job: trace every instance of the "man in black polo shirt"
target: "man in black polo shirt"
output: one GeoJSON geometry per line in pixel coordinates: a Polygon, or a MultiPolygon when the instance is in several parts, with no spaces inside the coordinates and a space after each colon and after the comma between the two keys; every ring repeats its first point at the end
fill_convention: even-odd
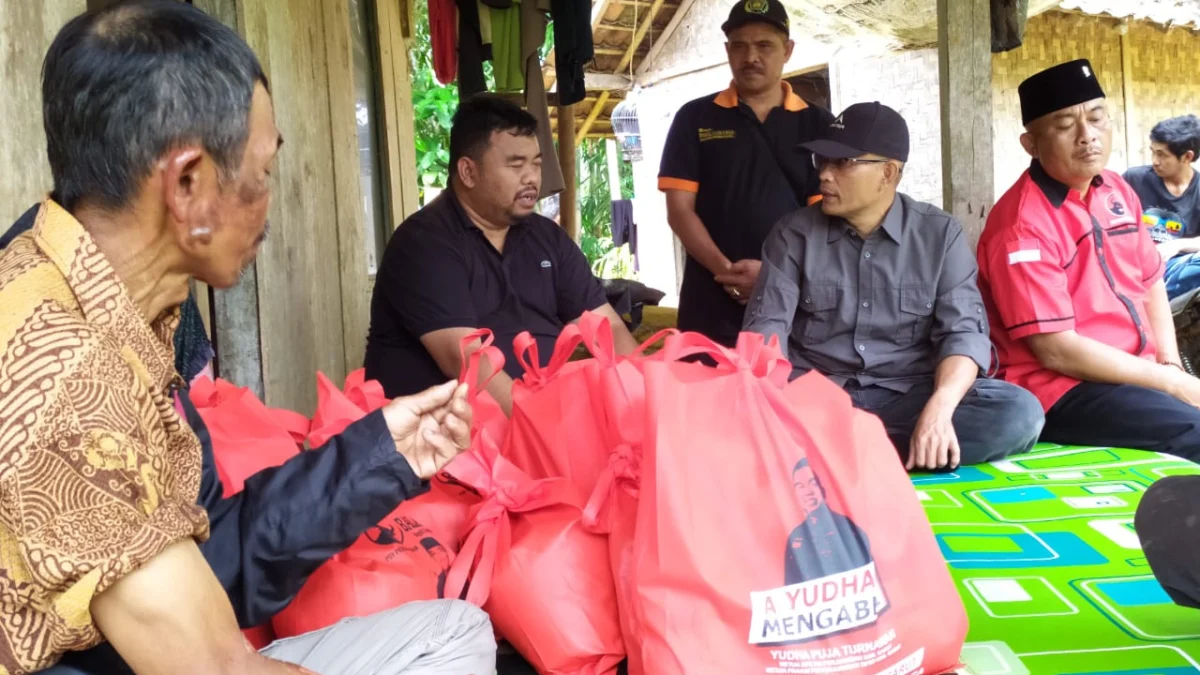
{"type": "Polygon", "coordinates": [[[834,120],[829,111],[805,103],[782,78],[782,71],[793,50],[787,12],[778,0],[738,0],[722,28],[727,37],[726,49],[734,81],[728,90],[688,102],[677,112],[667,139],[659,175],[659,188],[666,193],[669,223],[688,253],[679,307],[679,329],[699,332],[726,345],[733,345],[743,323],[744,308],[758,275],[762,245],[779,218],[819,199],[818,181],[809,152],[798,146],[814,139],[834,120]]]}
{"type": "Polygon", "coordinates": [[[609,306],[603,290],[579,248],[554,222],[534,213],[541,181],[541,160],[534,117],[513,104],[491,95],[479,95],[461,104],[454,118],[450,148],[451,188],[403,223],[388,245],[377,274],[365,362],[367,377],[380,380],[388,397],[414,393],[459,374],[461,367],[460,343],[467,334],[482,327],[491,330],[506,358],[505,371],[492,380],[489,391],[507,412],[511,409],[511,380],[523,372],[512,351],[513,338],[527,330],[536,338],[540,360],[545,364],[562,329],[590,309],[609,318],[619,354],[631,352],[637,345],[617,313],[609,306]]]}

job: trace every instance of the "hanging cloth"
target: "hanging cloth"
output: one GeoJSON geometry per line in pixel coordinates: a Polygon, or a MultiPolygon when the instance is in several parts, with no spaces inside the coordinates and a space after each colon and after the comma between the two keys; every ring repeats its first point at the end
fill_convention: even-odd
{"type": "Polygon", "coordinates": [[[523,3],[519,0],[514,0],[511,7],[502,9],[493,7],[489,8],[492,34],[493,70],[497,92],[511,92],[525,90],[525,79],[523,71],[521,20],[521,7],[523,3]]]}
{"type": "Polygon", "coordinates": [[[441,85],[447,85],[454,81],[458,68],[458,58],[456,42],[457,36],[457,11],[453,0],[430,0],[428,5],[430,37],[433,55],[433,66],[436,79],[441,85]]]}
{"type": "Polygon", "coordinates": [[[485,54],[481,31],[479,3],[475,0],[456,0],[458,11],[458,85],[460,101],[464,101],[476,94],[484,92],[488,89],[483,72],[483,61],[490,59],[490,54],[485,54]]]}
{"type": "Polygon", "coordinates": [[[570,105],[583,100],[587,96],[584,78],[584,66],[595,58],[591,22],[591,0],[552,0],[551,8],[555,29],[555,43],[558,99],[560,105],[570,105]]]}
{"type": "Polygon", "coordinates": [[[538,119],[538,141],[542,156],[542,179],[540,199],[562,192],[566,187],[552,132],[539,52],[545,40],[550,0],[523,0],[521,4],[520,41],[524,67],[525,93],[525,108],[538,119]]]}

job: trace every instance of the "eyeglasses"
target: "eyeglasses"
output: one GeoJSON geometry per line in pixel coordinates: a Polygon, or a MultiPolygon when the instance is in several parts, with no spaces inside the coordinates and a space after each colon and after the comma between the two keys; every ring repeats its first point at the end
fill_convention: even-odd
{"type": "Polygon", "coordinates": [[[840,158],[830,158],[815,154],[812,154],[812,164],[815,169],[822,170],[826,165],[836,171],[841,171],[856,165],[865,164],[882,164],[887,163],[892,160],[882,159],[840,158]]]}

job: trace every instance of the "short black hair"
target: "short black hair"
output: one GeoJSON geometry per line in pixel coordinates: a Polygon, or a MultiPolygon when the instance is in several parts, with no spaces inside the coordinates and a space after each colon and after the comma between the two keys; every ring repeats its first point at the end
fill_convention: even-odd
{"type": "Polygon", "coordinates": [[[1185,115],[1164,120],[1155,125],[1151,131],[1150,137],[1153,142],[1163,143],[1174,156],[1180,158],[1189,151],[1193,152],[1193,159],[1200,158],[1200,118],[1194,115],[1185,115]]]}
{"type": "Polygon", "coordinates": [[[476,159],[486,150],[493,132],[508,132],[521,137],[531,137],[537,133],[538,125],[536,118],[519,106],[496,94],[476,94],[460,104],[454,116],[450,137],[449,164],[450,175],[454,177],[459,159],[466,157],[476,159]]]}
{"type": "Polygon", "coordinates": [[[43,114],[55,199],[70,211],[83,201],[114,210],[126,205],[161,155],[180,144],[198,143],[212,156],[225,180],[237,172],[249,133],[249,113],[256,83],[268,84],[255,53],[233,30],[191,5],[173,0],[133,0],[76,16],[60,30],[44,58],[42,77],[43,114]]]}
{"type": "Polygon", "coordinates": [[[799,460],[794,467],[792,472],[793,474],[802,469],[811,466],[807,457],[806,457],[799,460]]]}

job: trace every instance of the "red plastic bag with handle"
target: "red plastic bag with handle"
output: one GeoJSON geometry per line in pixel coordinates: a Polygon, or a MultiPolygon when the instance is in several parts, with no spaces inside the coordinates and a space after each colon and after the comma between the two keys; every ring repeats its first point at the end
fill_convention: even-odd
{"type": "MultiPolygon", "coordinates": [[[[348,617],[365,616],[407,603],[458,596],[446,594],[446,578],[465,531],[470,506],[480,500],[477,492],[456,480],[445,469],[432,479],[429,493],[402,502],[390,515],[357,539],[353,544],[316,570],[295,598],[272,622],[277,636],[289,637],[319,630],[348,617]]],[[[361,370],[348,376],[344,390],[339,390],[323,374],[318,374],[318,404],[309,441],[316,446],[387,402],[377,382],[363,380],[361,370]]],[[[479,364],[486,356],[501,369],[504,356],[491,345],[491,332],[479,331],[463,340],[463,348],[482,338],[482,349],[465,362],[463,381],[475,384],[479,378],[479,364]]],[[[472,402],[479,402],[475,429],[491,428],[504,413],[481,391],[486,382],[472,390],[472,402]]],[[[456,466],[457,458],[446,469],[456,466]]]]}
{"type": "MultiPolygon", "coordinates": [[[[609,553],[618,599],[620,625],[627,648],[630,673],[642,673],[640,644],[642,633],[634,612],[632,571],[634,534],[641,479],[642,448],[646,433],[646,418],[644,369],[648,363],[672,361],[694,356],[707,356],[713,363],[713,369],[696,366],[686,370],[699,378],[711,377],[714,373],[748,371],[780,388],[786,384],[792,366],[779,353],[777,341],[766,342],[757,334],[742,334],[735,349],[727,349],[699,335],[668,330],[651,337],[630,357],[617,360],[602,371],[600,395],[606,412],[605,436],[610,449],[609,459],[584,510],[584,523],[592,531],[609,534],[609,553]],[[651,356],[644,356],[651,346],[664,338],[666,342],[662,350],[651,356]]],[[[596,359],[604,363],[610,360],[602,333],[587,343],[596,346],[596,359]]]]}
{"type": "Polygon", "coordinates": [[[263,469],[279,465],[300,452],[309,428],[308,419],[299,413],[282,409],[268,408],[247,388],[239,387],[220,379],[214,382],[205,376],[194,381],[189,390],[189,397],[206,426],[212,440],[214,459],[226,497],[240,492],[246,479],[263,469]]]}
{"type": "Polygon", "coordinates": [[[942,673],[956,666],[966,632],[966,616],[917,497],[878,419],[853,408],[847,395],[824,377],[811,373],[781,388],[745,368],[701,371],[693,364],[662,362],[645,365],[647,426],[631,569],[636,619],[641,635],[637,674],[672,675],[700,672],[751,674],[805,670],[853,675],[942,673]]]}
{"type": "MultiPolygon", "coordinates": [[[[302,444],[309,427],[307,417],[291,411],[267,408],[248,388],[238,387],[226,381],[199,377],[191,385],[187,393],[210,434],[214,459],[225,497],[233,496],[242,490],[246,479],[264,469],[280,465],[302,450],[302,444]]],[[[276,639],[271,624],[267,624],[242,631],[249,643],[258,650],[276,639]]]]}
{"type": "Polygon", "coordinates": [[[307,439],[310,447],[315,448],[321,446],[334,436],[341,433],[351,424],[366,415],[385,406],[389,400],[384,393],[382,386],[378,381],[365,379],[365,369],[358,369],[347,376],[343,388],[340,389],[321,372],[317,373],[318,403],[310,424],[310,428],[307,439]]]}
{"type": "Polygon", "coordinates": [[[496,436],[483,429],[473,439],[472,451],[459,457],[447,470],[461,483],[479,490],[484,500],[471,509],[469,531],[447,581],[447,594],[456,596],[465,589],[466,599],[488,611],[497,633],[515,647],[541,675],[604,675],[615,672],[624,655],[605,537],[587,532],[580,522],[580,510],[574,503],[574,491],[564,479],[533,479],[499,453],[496,436]]]}

